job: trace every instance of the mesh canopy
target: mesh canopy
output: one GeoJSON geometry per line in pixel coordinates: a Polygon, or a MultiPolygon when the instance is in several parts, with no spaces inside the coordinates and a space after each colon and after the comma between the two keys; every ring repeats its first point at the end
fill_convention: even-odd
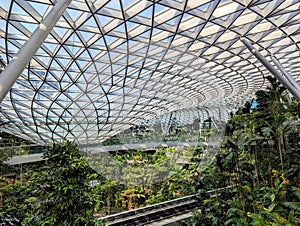
{"type": "MultiPolygon", "coordinates": [[[[300,64],[300,0],[237,0],[233,1],[185,0],[73,0],[1,104],[0,117],[2,131],[13,133],[42,144],[55,141],[74,140],[80,143],[87,143],[99,142],[144,121],[176,111],[181,112],[183,122],[186,115],[203,118],[212,117],[224,120],[244,102],[254,97],[255,92],[267,86],[265,78],[270,72],[253,56],[239,39],[245,36],[269,61],[271,53],[280,61],[286,70],[298,80],[300,64]]],[[[3,59],[4,64],[8,64],[13,57],[30,37],[32,33],[57,0],[0,0],[0,55],[3,59]]]]}

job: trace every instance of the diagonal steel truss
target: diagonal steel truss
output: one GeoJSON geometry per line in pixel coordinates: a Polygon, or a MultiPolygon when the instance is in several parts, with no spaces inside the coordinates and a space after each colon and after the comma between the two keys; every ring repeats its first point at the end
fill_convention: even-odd
{"type": "MultiPolygon", "coordinates": [[[[300,33],[300,0],[237,0],[233,1],[165,0],[73,0],[68,7],[1,103],[0,118],[3,130],[43,144],[55,141],[74,140],[80,143],[99,142],[142,122],[177,112],[183,112],[178,120],[185,124],[195,119],[204,120],[209,117],[223,121],[227,119],[230,112],[236,110],[239,105],[254,97],[254,92],[267,86],[265,78],[270,73],[248,50],[239,39],[242,37],[254,44],[255,48],[267,59],[273,54],[282,64],[286,71],[292,75],[298,75],[300,66],[300,33]]],[[[33,32],[49,12],[57,0],[7,0],[0,2],[0,52],[4,65],[9,64],[20,49],[29,39],[33,32]]]]}

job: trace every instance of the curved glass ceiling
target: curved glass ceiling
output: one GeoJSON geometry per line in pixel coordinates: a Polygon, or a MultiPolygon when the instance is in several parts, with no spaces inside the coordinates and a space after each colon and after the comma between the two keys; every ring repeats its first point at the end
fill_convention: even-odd
{"type": "MultiPolygon", "coordinates": [[[[288,72],[298,80],[300,64],[300,4],[299,0],[239,0],[231,1],[185,0],[73,0],[50,34],[32,59],[2,103],[0,112],[1,128],[6,131],[40,143],[48,143],[53,141],[74,140],[81,143],[102,141],[115,134],[143,121],[173,112],[187,112],[203,119],[209,116],[226,119],[229,112],[234,111],[240,104],[253,97],[256,91],[267,86],[265,78],[269,73],[239,40],[244,36],[270,61],[270,54],[274,54],[288,72]]],[[[0,55],[6,65],[29,38],[31,34],[52,7],[56,0],[1,0],[0,5],[0,55]]]]}

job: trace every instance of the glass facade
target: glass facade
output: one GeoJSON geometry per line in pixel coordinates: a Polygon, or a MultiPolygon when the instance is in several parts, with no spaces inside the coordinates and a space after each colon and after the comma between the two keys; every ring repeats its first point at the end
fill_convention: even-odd
{"type": "MultiPolygon", "coordinates": [[[[235,111],[244,102],[253,98],[256,91],[267,87],[266,76],[270,75],[269,71],[253,56],[240,40],[243,36],[272,63],[269,56],[274,55],[291,75],[298,81],[300,62],[300,0],[237,0],[233,1],[167,0],[150,1],[146,0],[73,0],[1,104],[0,115],[1,129],[41,144],[50,143],[54,141],[74,140],[80,143],[97,143],[139,124],[174,115],[179,124],[193,123],[196,119],[203,121],[210,117],[217,121],[227,121],[230,112],[235,111]]],[[[0,45],[1,67],[7,65],[54,5],[55,0],[5,0],[0,2],[0,45]]]]}

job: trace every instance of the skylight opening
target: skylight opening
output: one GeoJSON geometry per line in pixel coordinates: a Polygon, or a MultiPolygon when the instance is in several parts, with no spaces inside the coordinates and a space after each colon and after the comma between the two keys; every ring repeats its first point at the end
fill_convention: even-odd
{"type": "Polygon", "coordinates": [[[114,9],[120,11],[121,9],[120,3],[119,0],[110,0],[108,4],[105,5],[105,7],[112,9],[114,9]]]}
{"type": "Polygon", "coordinates": [[[173,9],[168,9],[166,10],[165,10],[159,13],[155,14],[154,20],[159,24],[163,23],[175,17],[177,12],[177,10],[173,9]]]}
{"type": "MultiPolygon", "coordinates": [[[[30,15],[22,9],[19,5],[14,2],[15,4],[14,3],[11,11],[11,13],[19,15],[30,15]]],[[[3,2],[2,0],[1,2],[3,2]]]]}
{"type": "MultiPolygon", "coordinates": [[[[198,7],[197,8],[197,9],[202,11],[205,12],[206,12],[208,8],[211,3],[210,2],[205,4],[204,4],[198,7]]],[[[200,1],[199,0],[199,2],[200,2],[200,1]]]]}
{"type": "Polygon", "coordinates": [[[232,13],[237,11],[237,10],[239,6],[239,4],[235,2],[230,2],[226,1],[227,4],[224,4],[224,5],[217,8],[215,10],[212,15],[213,16],[217,18],[220,18],[224,16],[232,13]]]}
{"type": "Polygon", "coordinates": [[[107,25],[106,24],[112,20],[113,18],[112,17],[108,17],[108,16],[102,14],[100,15],[96,14],[97,19],[101,22],[100,23],[103,27],[107,25]]]}
{"type": "Polygon", "coordinates": [[[148,8],[140,12],[138,15],[149,19],[152,18],[153,7],[148,7],[148,8]]]}
{"type": "Polygon", "coordinates": [[[5,11],[9,11],[8,10],[10,7],[11,2],[9,1],[1,1],[0,3],[0,7],[4,9],[5,11]]]}
{"type": "Polygon", "coordinates": [[[47,4],[39,3],[32,1],[28,1],[29,4],[35,9],[37,13],[43,17],[45,16],[47,11],[49,7],[49,5],[47,4]]]}
{"type": "Polygon", "coordinates": [[[126,9],[126,13],[131,17],[132,17],[143,12],[144,15],[145,15],[145,17],[149,18],[148,14],[149,15],[151,11],[150,9],[149,12],[147,8],[147,10],[143,10],[149,5],[149,2],[148,2],[144,0],[141,1],[136,1],[136,3],[126,9]],[[146,11],[144,12],[142,11],[146,11]]]}

